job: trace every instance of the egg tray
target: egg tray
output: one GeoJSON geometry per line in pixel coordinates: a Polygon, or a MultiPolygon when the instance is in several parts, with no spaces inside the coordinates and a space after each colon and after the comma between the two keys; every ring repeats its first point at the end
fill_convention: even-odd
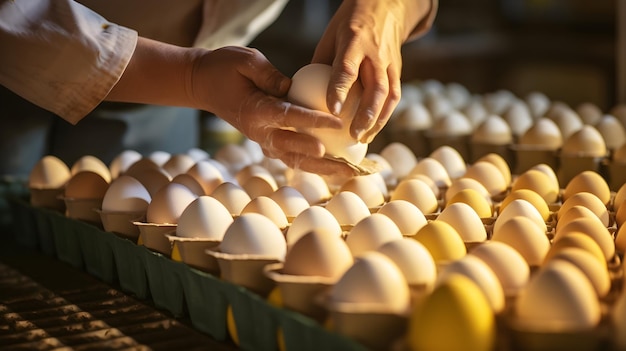
{"type": "Polygon", "coordinates": [[[102,229],[95,225],[69,218],[57,211],[34,207],[26,200],[19,198],[9,198],[13,220],[15,240],[18,244],[38,249],[44,253],[53,256],[110,284],[119,284],[123,290],[143,299],[151,298],[156,307],[166,310],[176,317],[189,317],[194,328],[222,342],[230,338],[227,323],[227,310],[231,308],[235,323],[240,348],[244,350],[276,350],[280,347],[289,350],[326,350],[359,351],[367,349],[351,339],[329,331],[315,321],[298,313],[273,306],[264,299],[242,287],[222,280],[212,275],[190,267],[102,229]]]}

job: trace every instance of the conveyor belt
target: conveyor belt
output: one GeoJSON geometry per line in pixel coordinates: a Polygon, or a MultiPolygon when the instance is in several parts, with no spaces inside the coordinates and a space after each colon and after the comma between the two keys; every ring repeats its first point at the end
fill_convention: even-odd
{"type": "Polygon", "coordinates": [[[140,301],[67,264],[33,250],[23,248],[0,236],[0,350],[191,350],[237,350],[232,343],[218,342],[190,327],[185,320],[176,319],[150,305],[150,301],[140,301]]]}

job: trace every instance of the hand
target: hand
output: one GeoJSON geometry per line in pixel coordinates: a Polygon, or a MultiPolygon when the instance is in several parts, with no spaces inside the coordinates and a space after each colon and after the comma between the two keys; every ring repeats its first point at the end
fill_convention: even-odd
{"type": "Polygon", "coordinates": [[[359,79],[364,88],[362,97],[354,119],[350,127],[351,136],[364,143],[370,143],[387,122],[400,99],[400,83],[402,62],[401,47],[415,26],[430,11],[431,1],[396,1],[344,0],[332,18],[315,51],[312,62],[331,64],[333,68],[327,99],[328,107],[333,114],[338,115],[352,85],[359,79]]]}
{"type": "Polygon", "coordinates": [[[292,81],[282,74],[257,50],[243,47],[226,47],[211,52],[207,52],[197,59],[193,69],[191,86],[192,94],[200,106],[228,122],[250,139],[259,143],[266,156],[280,159],[291,167],[322,174],[339,174],[350,176],[355,172],[345,164],[322,158],[325,153],[324,145],[317,139],[306,134],[296,132],[296,130],[315,128],[342,128],[341,119],[330,114],[305,108],[291,104],[284,99],[292,81]]]}

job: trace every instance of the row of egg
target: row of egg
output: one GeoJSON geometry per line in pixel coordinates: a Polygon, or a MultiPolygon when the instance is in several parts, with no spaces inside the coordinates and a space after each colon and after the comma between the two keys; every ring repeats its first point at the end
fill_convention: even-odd
{"type": "MultiPolygon", "coordinates": [[[[483,225],[481,218],[489,217],[493,217],[495,212],[494,211],[493,203],[487,202],[488,206],[482,208],[488,208],[489,212],[488,215],[480,215],[475,211],[468,211],[468,208],[474,209],[474,206],[453,205],[456,201],[446,201],[446,207],[438,213],[436,220],[430,222],[425,220],[424,213],[431,213],[438,212],[437,208],[431,209],[425,206],[425,211],[421,209],[413,202],[408,201],[412,199],[423,199],[424,197],[428,198],[428,196],[415,196],[404,199],[398,198],[390,199],[385,203],[378,202],[378,205],[368,206],[366,203],[364,207],[356,200],[357,198],[361,200],[361,196],[350,195],[356,193],[345,191],[340,191],[336,192],[325,201],[325,206],[310,206],[309,201],[302,201],[301,196],[303,197],[302,194],[298,194],[298,191],[290,187],[281,187],[280,190],[276,188],[276,193],[288,193],[292,195],[286,198],[295,199],[301,199],[298,201],[294,201],[291,203],[300,203],[300,212],[297,210],[291,213],[291,217],[293,217],[292,223],[285,232],[284,221],[283,225],[271,220],[269,221],[265,219],[255,219],[254,221],[266,222],[262,225],[256,222],[251,224],[252,220],[249,218],[272,218],[275,216],[255,216],[241,215],[241,211],[233,220],[232,214],[238,213],[231,210],[222,211],[218,210],[219,206],[217,203],[224,206],[231,203],[227,200],[217,201],[208,200],[218,197],[218,192],[211,192],[211,196],[201,195],[196,194],[190,191],[185,187],[177,185],[172,185],[162,189],[173,189],[169,195],[156,196],[148,198],[149,192],[144,193],[145,198],[143,198],[148,205],[158,199],[163,199],[163,203],[166,203],[175,197],[171,194],[186,194],[187,203],[183,205],[179,203],[178,207],[174,206],[170,207],[171,212],[167,211],[151,211],[150,219],[158,223],[174,223],[178,222],[178,228],[176,228],[176,234],[183,236],[187,235],[196,237],[198,234],[190,229],[184,229],[190,227],[185,224],[187,216],[185,213],[196,213],[196,221],[204,218],[200,215],[205,214],[204,220],[206,220],[206,215],[211,215],[211,221],[205,221],[204,224],[208,226],[218,223],[217,218],[226,219],[227,225],[222,223],[222,229],[216,230],[214,231],[223,233],[214,239],[219,242],[220,242],[219,249],[214,250],[214,256],[219,259],[231,259],[241,254],[256,257],[272,257],[272,260],[277,261],[276,263],[280,263],[284,261],[284,264],[287,264],[287,258],[291,248],[296,247],[296,244],[304,237],[312,230],[323,230],[331,232],[333,238],[339,238],[340,236],[344,236],[346,240],[335,240],[335,242],[341,242],[348,246],[348,250],[343,252],[349,251],[352,256],[364,257],[369,252],[381,248],[389,243],[390,246],[416,246],[412,244],[390,244],[392,242],[407,242],[407,240],[400,240],[405,236],[409,236],[417,242],[427,249],[425,251],[429,253],[430,257],[434,263],[434,267],[442,266],[448,266],[448,263],[450,263],[463,260],[467,255],[467,249],[463,242],[470,242],[474,241],[479,242],[484,240],[483,245],[477,247],[487,246],[484,243],[494,243],[499,242],[505,244],[512,248],[521,257],[526,261],[526,265],[535,267],[540,266],[543,260],[541,260],[548,256],[548,252],[550,249],[550,243],[547,239],[546,234],[547,230],[545,221],[547,220],[545,213],[545,207],[540,206],[543,210],[538,213],[540,213],[539,217],[535,213],[537,206],[528,207],[528,202],[518,200],[516,201],[511,201],[511,204],[516,204],[509,208],[517,208],[522,210],[522,215],[519,213],[514,214],[511,209],[511,215],[505,215],[506,213],[501,205],[500,212],[496,218],[496,224],[501,223],[500,227],[507,229],[502,231],[503,234],[497,236],[496,232],[500,233],[500,229],[496,231],[494,225],[492,240],[488,241],[484,241],[486,229],[483,225]],[[462,227],[457,224],[456,228],[453,224],[448,225],[444,225],[445,219],[446,217],[451,219],[460,218],[466,218],[459,222],[463,225],[467,226],[470,223],[475,223],[475,227],[468,230],[455,229],[462,227]],[[395,216],[396,220],[389,221],[386,217],[393,218],[394,211],[389,211],[389,214],[385,217],[371,214],[373,208],[385,215],[385,208],[389,209],[394,207],[403,209],[411,212],[403,212],[396,209],[397,212],[403,213],[395,216]],[[465,240],[461,238],[460,233],[470,233],[467,235],[474,236],[474,238],[465,240]],[[304,225],[304,229],[300,228],[300,224],[305,222],[312,222],[316,223],[308,227],[304,225]],[[413,225],[412,229],[407,229],[401,230],[402,224],[408,225],[413,225]],[[532,223],[539,223],[540,221],[543,223],[543,227],[539,225],[537,230],[533,227],[532,223]],[[260,232],[263,232],[263,241],[259,243],[258,237],[260,232]],[[203,208],[200,204],[207,206],[208,203],[212,203],[211,209],[203,208]],[[176,219],[175,217],[171,217],[172,213],[178,213],[181,215],[176,219]],[[504,221],[502,220],[507,217],[511,217],[516,220],[504,221]],[[274,237],[276,241],[269,240],[273,236],[266,233],[275,233],[274,237]],[[231,231],[234,234],[226,236],[229,231],[227,229],[232,227],[231,231]],[[507,241],[507,237],[511,238],[518,241],[507,241]],[[245,242],[251,242],[253,245],[246,245],[245,242]],[[533,261],[528,261],[527,257],[535,260],[533,261]],[[258,228],[267,228],[263,230],[259,231],[258,228]],[[542,218],[539,220],[532,220],[536,218],[542,218]],[[198,205],[191,206],[192,202],[193,203],[198,205]],[[360,208],[361,212],[359,216],[358,212],[360,208]],[[341,228],[341,224],[344,224],[344,228],[341,228]],[[261,247],[255,247],[255,245],[261,245],[261,247]],[[466,213],[463,215],[459,215],[459,213],[466,213]],[[251,234],[247,237],[245,233],[251,234]],[[540,238],[538,239],[528,239],[530,238],[540,238]],[[268,228],[278,228],[276,229],[267,229],[268,228]],[[212,216],[211,214],[216,214],[216,216],[212,216]],[[450,213],[450,215],[446,215],[446,213],[450,213]],[[246,230],[250,230],[250,232],[246,232],[246,230]],[[516,233],[514,234],[506,234],[508,233],[516,233]],[[284,241],[284,245],[280,243],[284,241]],[[332,214],[329,217],[328,213],[332,214]],[[321,220],[316,218],[323,218],[321,220]],[[346,218],[350,219],[352,220],[346,220],[346,218]],[[284,246],[284,249],[280,249],[284,246]],[[257,251],[254,249],[260,249],[257,251]],[[354,214],[356,211],[357,215],[354,214]],[[287,240],[284,239],[286,236],[287,240]],[[446,262],[446,264],[441,263],[446,262]]],[[[446,177],[431,171],[434,168],[441,170],[441,167],[433,166],[438,164],[431,161],[427,162],[422,161],[426,165],[431,165],[428,167],[417,168],[428,170],[422,172],[428,174],[427,178],[428,178],[437,186],[424,186],[424,184],[428,184],[426,180],[421,181],[418,179],[426,179],[423,177],[416,177],[420,174],[413,174],[409,176],[410,171],[402,177],[400,172],[395,172],[398,170],[391,168],[395,176],[390,178],[400,181],[395,188],[391,187],[387,190],[393,190],[393,194],[399,194],[398,189],[402,189],[403,182],[405,181],[411,184],[419,184],[423,190],[425,194],[431,194],[425,190],[427,189],[434,192],[434,189],[447,189],[446,194],[453,188],[453,182],[468,178],[461,176],[451,176],[451,174],[447,174],[450,181],[449,185],[446,185],[447,183],[446,177]]],[[[543,180],[551,178],[543,178],[540,176],[528,177],[527,184],[544,185],[549,184],[548,191],[539,191],[545,195],[550,194],[551,197],[558,193],[560,197],[556,198],[552,198],[545,203],[553,203],[557,200],[563,200],[563,204],[560,209],[568,208],[564,205],[570,200],[564,200],[568,196],[567,193],[571,194],[570,198],[575,199],[583,196],[574,196],[574,194],[580,192],[573,190],[576,184],[586,190],[581,192],[586,194],[591,191],[601,194],[602,192],[595,191],[596,188],[606,190],[594,175],[588,174],[579,178],[583,180],[574,181],[566,187],[562,194],[559,194],[558,189],[558,183],[556,183],[556,187],[557,191],[554,191],[554,182],[549,181],[547,182],[543,180]],[[534,178],[540,178],[538,180],[534,178]]],[[[467,201],[472,204],[479,203],[484,199],[491,199],[495,195],[500,195],[511,185],[510,181],[507,181],[507,172],[500,172],[496,166],[496,168],[486,167],[482,166],[486,169],[481,172],[477,172],[477,174],[487,175],[500,174],[504,181],[497,181],[489,180],[484,182],[485,184],[478,182],[466,182],[474,184],[479,183],[483,188],[477,187],[482,190],[484,188],[486,192],[474,192],[475,189],[463,190],[458,192],[462,194],[468,193],[473,194],[481,194],[481,196],[465,197],[474,201],[467,201]],[[504,186],[496,187],[492,187],[493,184],[501,184],[504,183],[504,186]],[[490,186],[491,191],[487,190],[484,185],[490,186]]],[[[349,276],[347,270],[338,278],[336,274],[333,279],[338,279],[336,286],[340,286],[338,291],[336,287],[331,294],[329,300],[334,307],[343,306],[352,302],[361,301],[362,297],[358,297],[354,296],[350,298],[346,298],[346,296],[352,296],[351,293],[345,293],[345,291],[342,287],[348,285],[353,286],[353,283],[348,284],[344,281],[351,281],[355,277],[349,278],[351,276],[362,276],[362,274],[351,273],[349,276]],[[345,275],[346,275],[345,280],[339,279],[345,275]],[[342,280],[344,283],[339,284],[342,280]]],[[[385,300],[386,293],[382,292],[380,296],[374,296],[364,297],[371,303],[373,303],[380,307],[388,305],[388,308],[393,311],[399,311],[398,304],[399,304],[405,307],[410,305],[410,300],[402,299],[394,299],[393,301],[385,300]]],[[[605,256],[605,264],[607,257],[612,257],[610,249],[612,247],[605,245],[610,241],[606,241],[607,237],[603,232],[597,235],[592,235],[590,230],[588,228],[581,231],[586,234],[582,236],[585,238],[594,238],[593,242],[599,247],[601,242],[604,248],[609,248],[605,251],[601,251],[605,256]]],[[[284,277],[285,274],[290,275],[289,273],[304,271],[308,271],[315,270],[319,266],[323,266],[320,262],[327,262],[321,259],[315,260],[307,260],[304,262],[318,262],[311,267],[305,268],[292,268],[299,265],[291,263],[287,266],[290,267],[286,271],[278,269],[279,270],[274,272],[274,277],[284,277]]],[[[562,235],[566,240],[561,239],[555,242],[567,243],[571,242],[575,243],[570,245],[587,248],[588,251],[594,251],[593,249],[589,249],[589,247],[595,247],[594,245],[587,243],[581,237],[581,235],[574,235],[575,233],[571,235],[562,235]]],[[[366,285],[365,286],[361,285],[361,288],[353,288],[352,291],[378,291],[378,285],[387,285],[383,284],[376,284],[373,288],[369,284],[372,282],[378,282],[379,280],[377,275],[362,279],[361,283],[366,285]]],[[[252,197],[234,183],[228,182],[223,182],[214,189],[221,188],[236,189],[236,193],[241,195],[245,194],[249,197],[244,197],[247,201],[246,205],[252,202],[252,197]]],[[[517,289],[524,284],[519,285],[519,281],[525,281],[525,269],[517,267],[517,268],[510,270],[515,273],[509,276],[509,279],[518,281],[517,289]]],[[[585,214],[585,209],[594,208],[589,202],[583,202],[582,206],[568,206],[571,207],[575,207],[579,214],[575,215],[571,215],[571,217],[577,218],[585,214]]],[[[499,289],[489,288],[481,291],[489,291],[492,299],[489,306],[492,308],[495,306],[502,306],[497,302],[498,298],[493,298],[494,294],[499,297],[497,290],[499,289]]],[[[135,210],[135,207],[125,208],[119,207],[119,203],[112,203],[110,209],[108,204],[107,209],[116,211],[125,210],[135,210]]],[[[415,276],[411,278],[407,275],[401,275],[404,277],[404,281],[400,279],[397,281],[416,283],[415,276]]],[[[365,269],[365,271],[375,271],[375,269],[366,269],[360,266],[361,265],[367,264],[368,260],[365,260],[365,263],[361,263],[353,269],[357,271],[365,269]]],[[[517,191],[511,191],[509,195],[523,197],[522,195],[518,195],[525,189],[517,189],[517,191]]],[[[356,191],[363,188],[380,190],[380,188],[369,184],[369,187],[355,187],[356,191]]],[[[608,200],[606,200],[606,196],[600,195],[605,200],[600,200],[606,212],[608,200]]],[[[132,177],[126,177],[118,176],[115,181],[123,179],[126,181],[132,182],[132,177]]],[[[414,254],[420,249],[404,249],[413,252],[413,256],[409,255],[409,257],[424,257],[422,256],[414,254]]],[[[399,275],[388,272],[379,275],[380,277],[389,276],[397,277],[399,275]]],[[[267,203],[272,203],[266,200],[260,200],[267,198],[264,196],[257,196],[253,198],[258,200],[257,202],[265,201],[267,203]]],[[[419,265],[409,265],[409,268],[420,267],[429,267],[429,265],[423,263],[419,265]]],[[[422,279],[432,277],[432,275],[420,273],[423,275],[416,275],[422,279]]],[[[467,170],[472,169],[472,166],[477,166],[474,164],[466,167],[466,171],[461,175],[466,175],[468,174],[467,170]]],[[[513,185],[518,184],[519,179],[525,179],[523,174],[518,177],[513,185]]],[[[564,215],[560,217],[557,213],[557,217],[561,219],[560,223],[565,223],[564,218],[568,217],[564,215]]],[[[586,196],[587,200],[591,202],[593,198],[600,198],[597,196],[592,197],[586,196]]],[[[393,256],[398,260],[402,260],[400,253],[393,256]]],[[[406,289],[393,284],[386,284],[390,286],[396,286],[396,289],[406,289]]],[[[132,200],[141,200],[141,197],[137,197],[133,195],[132,200]]],[[[602,223],[603,230],[607,228],[608,223],[602,223]]],[[[506,267],[506,265],[498,264],[496,268],[506,267]]],[[[290,295],[286,293],[286,300],[289,301],[290,295]]],[[[323,253],[330,249],[326,248],[320,251],[323,253]]],[[[391,266],[387,265],[387,267],[401,267],[398,263],[396,266],[391,266]]],[[[437,196],[434,196],[435,203],[441,203],[437,201],[437,196]]],[[[109,188],[116,189],[112,186],[116,183],[114,181],[109,188]]],[[[385,261],[381,259],[372,259],[375,261],[385,261]]],[[[509,257],[506,261],[516,261],[510,258],[509,257]]],[[[224,199],[232,199],[234,196],[228,197],[228,196],[224,199]]],[[[336,267],[342,267],[342,264],[337,264],[336,267]]],[[[511,290],[511,286],[507,286],[507,290],[511,290]]],[[[358,177],[358,179],[363,179],[368,177],[358,177]]],[[[293,255],[293,257],[298,257],[303,255],[293,255]]],[[[364,262],[360,259],[354,262],[364,262]]],[[[378,338],[375,340],[384,340],[384,338],[378,338]]],[[[302,251],[309,251],[305,249],[299,249],[302,251]]],[[[525,198],[531,198],[527,194],[525,198]]],[[[601,274],[597,274],[597,276],[604,276],[601,274]]],[[[278,281],[282,278],[275,278],[278,281]]],[[[497,307],[493,312],[498,311],[497,307]]],[[[349,331],[342,331],[349,334],[349,331]]],[[[374,341],[363,341],[366,342],[376,342],[374,341]]],[[[500,180],[500,176],[495,179],[500,180]]],[[[448,162],[449,165],[454,162],[448,162]]],[[[444,163],[438,163],[443,166],[444,163]]],[[[540,172],[540,174],[549,174],[540,172]]],[[[103,210],[105,207],[103,201],[103,210]]],[[[394,249],[397,251],[403,249],[394,249]]],[[[358,339],[360,336],[354,336],[358,339]]],[[[479,176],[475,178],[481,179],[479,176]]],[[[566,246],[565,244],[561,244],[562,246],[566,246]]],[[[450,266],[455,267],[451,263],[450,266]]],[[[432,287],[432,279],[430,283],[432,287]]],[[[388,163],[393,164],[393,161],[388,163]]],[[[242,170],[246,167],[244,167],[239,170],[242,170]]],[[[541,169],[535,170],[536,171],[540,171],[541,169]]],[[[431,200],[434,197],[430,196],[431,200]]],[[[339,256],[336,253],[334,256],[339,256]]],[[[593,222],[590,220],[586,222],[593,222]]],[[[329,265],[333,266],[335,263],[329,265]]],[[[555,240],[557,237],[555,234],[555,240]]],[[[415,333],[411,333],[413,336],[415,333]]],[[[510,173],[508,175],[510,178],[510,173]]],[[[533,189],[533,194],[535,193],[533,189]]],[[[541,203],[540,201],[536,203],[541,203]]],[[[554,247],[558,245],[553,245],[554,247]]],[[[160,201],[155,202],[159,203],[160,201]]]]}

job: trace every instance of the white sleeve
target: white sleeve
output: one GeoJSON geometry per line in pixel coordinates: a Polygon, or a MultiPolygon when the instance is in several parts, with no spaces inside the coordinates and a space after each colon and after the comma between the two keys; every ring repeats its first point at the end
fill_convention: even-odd
{"type": "Polygon", "coordinates": [[[106,96],[122,75],[134,51],[137,41],[137,32],[112,23],[85,7],[71,0],[0,0],[0,75],[0,84],[33,103],[54,113],[74,124],[96,107],[106,96]]]}

